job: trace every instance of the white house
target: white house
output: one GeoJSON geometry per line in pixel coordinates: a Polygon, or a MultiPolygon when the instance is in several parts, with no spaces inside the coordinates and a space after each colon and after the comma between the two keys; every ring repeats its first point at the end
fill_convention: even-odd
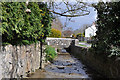
{"type": "Polygon", "coordinates": [[[85,31],[85,37],[89,38],[96,35],[96,32],[97,30],[95,26],[95,23],[93,23],[91,27],[88,27],[85,31]]]}

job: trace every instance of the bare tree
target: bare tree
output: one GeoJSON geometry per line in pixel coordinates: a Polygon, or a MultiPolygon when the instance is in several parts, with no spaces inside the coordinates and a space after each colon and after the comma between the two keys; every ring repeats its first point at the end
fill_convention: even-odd
{"type": "Polygon", "coordinates": [[[91,24],[85,24],[80,28],[83,30],[84,30],[91,26],[91,24]]]}
{"type": "Polygon", "coordinates": [[[73,2],[68,2],[64,0],[61,2],[55,2],[49,1],[48,5],[49,9],[49,11],[53,13],[61,16],[70,17],[75,17],[88,15],[90,12],[88,9],[88,5],[89,6],[87,3],[81,2],[78,0],[77,0],[73,2]]]}
{"type": "Polygon", "coordinates": [[[58,19],[60,18],[57,18],[53,20],[52,25],[51,27],[59,30],[62,32],[63,28],[63,26],[60,20],[58,19]]]}
{"type": "Polygon", "coordinates": [[[74,34],[83,33],[84,33],[85,29],[86,29],[92,25],[90,24],[84,24],[83,26],[78,29],[74,30],[74,34]]]}

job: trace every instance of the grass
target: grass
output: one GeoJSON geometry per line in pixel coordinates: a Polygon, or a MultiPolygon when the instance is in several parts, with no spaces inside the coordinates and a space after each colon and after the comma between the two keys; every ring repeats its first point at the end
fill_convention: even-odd
{"type": "Polygon", "coordinates": [[[87,41],[78,41],[81,42],[87,43],[87,41]]]}
{"type": "Polygon", "coordinates": [[[78,44],[82,47],[88,47],[86,45],[80,44],[78,44]]]}

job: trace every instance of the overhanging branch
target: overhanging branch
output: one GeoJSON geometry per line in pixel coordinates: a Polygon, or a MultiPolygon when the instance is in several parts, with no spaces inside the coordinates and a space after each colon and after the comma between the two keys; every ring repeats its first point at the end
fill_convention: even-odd
{"type": "Polygon", "coordinates": [[[82,16],[89,15],[90,12],[88,10],[87,13],[83,14],[73,15],[68,15],[61,13],[56,12],[48,9],[49,11],[55,13],[53,14],[57,14],[61,16],[70,17],[75,17],[82,16]]]}

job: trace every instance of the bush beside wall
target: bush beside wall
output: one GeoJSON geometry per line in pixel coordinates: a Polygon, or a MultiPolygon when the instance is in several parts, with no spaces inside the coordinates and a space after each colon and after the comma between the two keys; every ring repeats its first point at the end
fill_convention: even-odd
{"type": "Polygon", "coordinates": [[[46,56],[46,60],[51,61],[52,63],[53,60],[57,55],[56,51],[54,50],[56,49],[50,46],[47,46],[45,50],[46,56]]]}

